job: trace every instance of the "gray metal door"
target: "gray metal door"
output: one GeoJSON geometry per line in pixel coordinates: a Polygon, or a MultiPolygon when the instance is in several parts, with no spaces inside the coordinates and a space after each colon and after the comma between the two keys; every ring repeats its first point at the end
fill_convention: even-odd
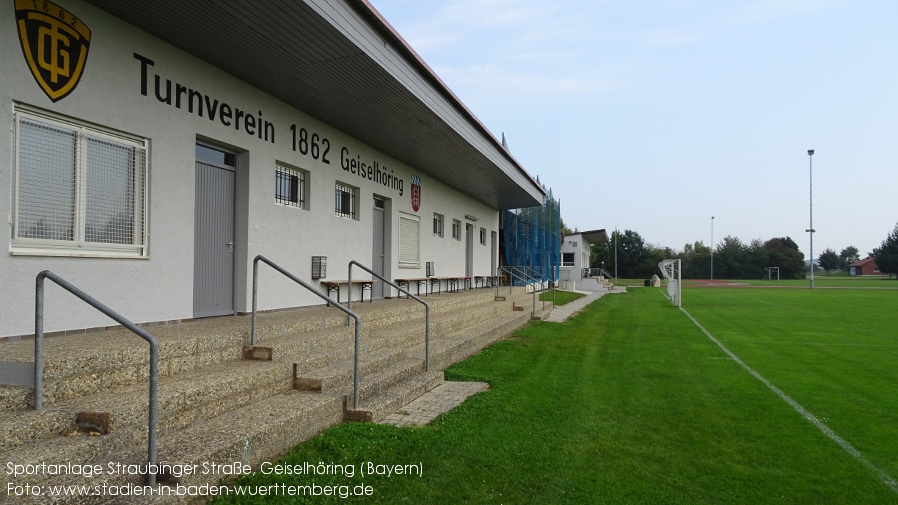
{"type": "Polygon", "coordinates": [[[498,262],[498,237],[497,232],[493,231],[491,233],[491,268],[490,275],[495,275],[498,267],[497,260],[498,262]]]}
{"type": "Polygon", "coordinates": [[[471,224],[466,224],[466,249],[465,272],[465,276],[469,277],[473,276],[473,256],[474,226],[471,224]]]}
{"type": "MultiPolygon", "coordinates": [[[[384,235],[385,223],[384,201],[380,199],[375,198],[373,211],[373,239],[372,262],[372,270],[379,275],[384,276],[385,264],[385,239],[384,235]]],[[[384,296],[384,283],[375,277],[372,287],[372,298],[382,299],[384,296]]]]}
{"type": "Polygon", "coordinates": [[[234,155],[198,145],[196,168],[194,263],[194,317],[235,314],[234,294],[235,260],[234,228],[235,214],[235,186],[236,172],[234,160],[234,155]]]}

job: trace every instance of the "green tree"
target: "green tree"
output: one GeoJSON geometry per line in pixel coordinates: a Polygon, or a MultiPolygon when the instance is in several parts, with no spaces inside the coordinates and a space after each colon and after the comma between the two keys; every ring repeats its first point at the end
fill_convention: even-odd
{"type": "Polygon", "coordinates": [[[748,273],[746,270],[748,248],[739,238],[728,235],[719,243],[715,250],[715,262],[714,267],[715,278],[724,279],[733,279],[746,278],[748,273]]]}
{"type": "Polygon", "coordinates": [[[840,263],[840,259],[834,250],[827,248],[820,254],[818,263],[820,267],[826,271],[828,276],[830,273],[830,271],[839,268],[840,263]]]}
{"type": "Polygon", "coordinates": [[[882,243],[880,247],[874,249],[872,255],[881,273],[888,273],[891,280],[893,274],[898,274],[898,223],[893,230],[882,243]]]}
{"type": "Polygon", "coordinates": [[[801,253],[797,244],[789,236],[770,239],[764,243],[764,248],[768,254],[768,259],[767,266],[776,267],[780,267],[780,274],[781,278],[790,279],[801,279],[805,277],[806,270],[806,266],[803,253],[801,253]]]}
{"type": "Polygon", "coordinates": [[[616,231],[612,233],[611,240],[605,244],[594,244],[591,253],[591,267],[599,267],[604,260],[605,269],[614,274],[615,242],[617,250],[617,273],[620,278],[648,278],[657,270],[657,265],[651,265],[650,251],[643,238],[636,232],[632,230],[626,230],[622,232],[616,231]]]}
{"type": "Polygon", "coordinates": [[[852,246],[848,246],[841,251],[839,255],[840,265],[839,263],[839,268],[847,273],[850,264],[857,262],[860,258],[859,251],[856,247],[852,246]]]}
{"type": "Polygon", "coordinates": [[[691,279],[706,279],[710,277],[710,255],[711,249],[701,241],[697,241],[692,244],[685,244],[682,254],[679,256],[682,261],[683,277],[691,279]]]}

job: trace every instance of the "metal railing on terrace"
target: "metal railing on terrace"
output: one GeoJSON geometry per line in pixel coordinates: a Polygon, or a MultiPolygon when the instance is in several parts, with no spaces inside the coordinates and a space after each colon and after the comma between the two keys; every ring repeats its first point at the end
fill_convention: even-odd
{"type": "Polygon", "coordinates": [[[583,268],[581,274],[582,278],[595,278],[602,277],[613,280],[614,276],[607,271],[602,268],[596,267],[591,268],[583,268]]]}
{"type": "MultiPolygon", "coordinates": [[[[425,309],[425,371],[429,371],[429,363],[430,347],[429,343],[430,337],[430,305],[417,296],[412,294],[407,290],[400,287],[395,283],[374,272],[374,271],[354,260],[349,262],[348,271],[348,284],[352,287],[352,267],[356,266],[367,272],[376,278],[386,283],[395,288],[409,297],[424,305],[425,309]]],[[[352,297],[350,292],[348,307],[351,311],[352,303],[352,297]]]]}
{"type": "Polygon", "coordinates": [[[353,392],[353,399],[354,409],[358,409],[360,383],[359,368],[360,340],[360,317],[354,312],[348,309],[332,298],[322,293],[304,281],[262,255],[257,255],[253,261],[252,315],[251,345],[255,345],[256,341],[257,315],[258,271],[258,265],[260,261],[265,263],[283,275],[292,280],[335,307],[345,313],[355,321],[354,336],[353,392]]]}
{"type": "MultiPolygon", "coordinates": [[[[510,293],[513,286],[524,287],[525,291],[533,294],[533,303],[531,317],[535,316],[536,312],[536,293],[546,291],[551,288],[553,292],[552,304],[555,305],[555,282],[531,268],[527,266],[503,266],[496,269],[496,276],[499,280],[496,285],[496,296],[499,297],[499,290],[503,280],[507,281],[510,293]]],[[[545,299],[543,296],[543,310],[545,310],[545,299]]]]}
{"type": "MultiPolygon", "coordinates": [[[[36,276],[35,309],[34,388],[34,404],[35,410],[41,410],[43,406],[43,378],[44,302],[44,279],[50,280],[94,308],[117,322],[149,343],[150,347],[149,362],[148,440],[147,459],[149,468],[155,467],[156,457],[158,377],[158,364],[159,358],[158,343],[154,336],[65,280],[48,270],[44,270],[36,276]]],[[[148,472],[146,476],[146,484],[154,487],[156,483],[156,473],[148,472]]]]}

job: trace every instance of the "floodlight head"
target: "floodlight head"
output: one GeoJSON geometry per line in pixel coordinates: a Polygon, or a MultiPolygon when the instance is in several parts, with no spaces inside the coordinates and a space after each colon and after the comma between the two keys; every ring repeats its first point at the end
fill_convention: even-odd
{"type": "Polygon", "coordinates": [[[809,156],[812,156],[813,155],[815,151],[813,149],[809,149],[807,152],[809,156]]]}

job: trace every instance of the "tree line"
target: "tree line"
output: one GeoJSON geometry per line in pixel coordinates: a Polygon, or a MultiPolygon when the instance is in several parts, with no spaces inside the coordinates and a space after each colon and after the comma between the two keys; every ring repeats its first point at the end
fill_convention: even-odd
{"type": "MultiPolygon", "coordinates": [[[[648,244],[638,232],[629,230],[613,231],[609,243],[592,245],[590,267],[602,267],[614,275],[615,257],[615,242],[617,257],[617,276],[624,278],[647,278],[658,273],[658,263],[665,259],[681,259],[683,278],[704,279],[711,278],[711,248],[700,241],[685,245],[682,250],[648,244]]],[[[725,236],[715,247],[713,253],[713,277],[723,279],[760,279],[765,276],[767,267],[778,267],[780,279],[804,279],[808,272],[808,266],[798,244],[788,236],[772,238],[768,240],[755,239],[747,243],[734,236],[725,236]]],[[[882,273],[898,273],[898,224],[880,246],[870,253],[882,273]]],[[[847,271],[848,265],[860,259],[858,248],[849,245],[839,253],[827,248],[818,259],[818,265],[828,273],[837,269],[847,271]]]]}

